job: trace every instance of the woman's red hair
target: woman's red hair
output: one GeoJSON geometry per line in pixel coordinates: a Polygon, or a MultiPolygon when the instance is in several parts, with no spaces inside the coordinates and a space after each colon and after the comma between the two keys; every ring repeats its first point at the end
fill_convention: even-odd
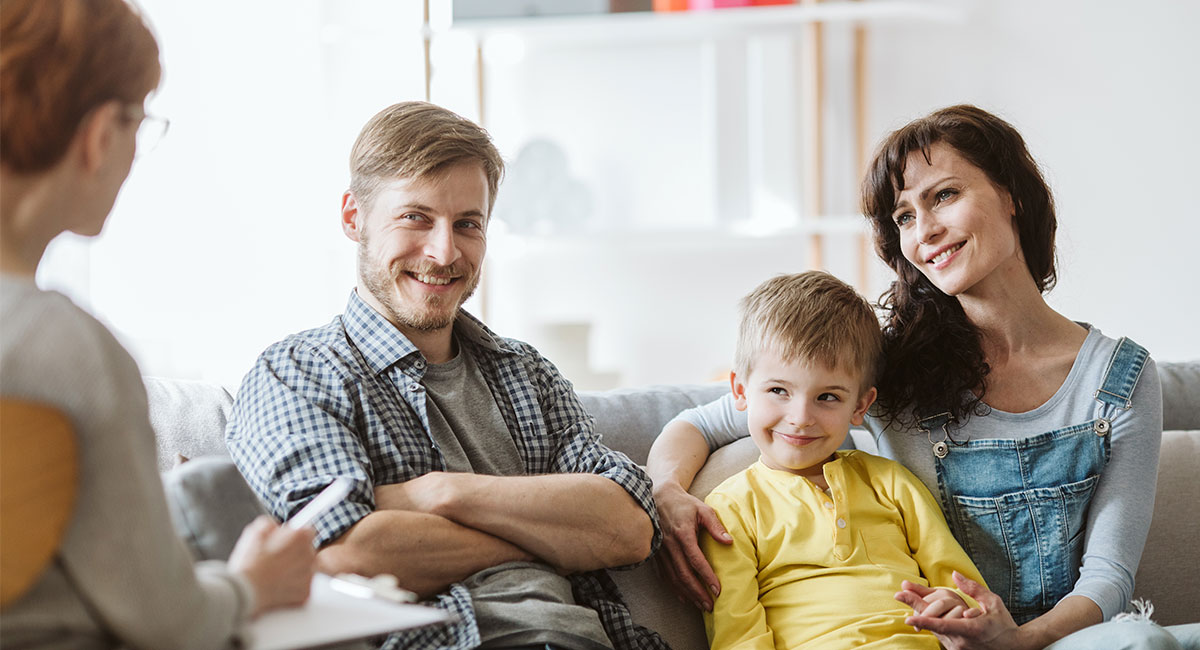
{"type": "Polygon", "coordinates": [[[1,0],[0,5],[0,161],[7,172],[36,173],[52,167],[62,158],[83,119],[95,108],[112,100],[140,106],[146,95],[158,85],[160,70],[158,44],[139,12],[124,0],[1,0]]]}

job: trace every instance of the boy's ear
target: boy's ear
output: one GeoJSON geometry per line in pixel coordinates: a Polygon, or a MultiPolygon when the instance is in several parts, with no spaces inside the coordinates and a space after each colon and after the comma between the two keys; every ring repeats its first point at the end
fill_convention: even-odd
{"type": "Polygon", "coordinates": [[[851,418],[851,423],[856,426],[861,426],[864,421],[864,417],[867,411],[877,398],[877,388],[871,387],[863,392],[859,399],[851,418]]]}
{"type": "Polygon", "coordinates": [[[747,402],[745,394],[745,385],[736,372],[731,371],[730,376],[731,389],[735,399],[735,408],[740,411],[745,411],[747,408],[747,402]]]}

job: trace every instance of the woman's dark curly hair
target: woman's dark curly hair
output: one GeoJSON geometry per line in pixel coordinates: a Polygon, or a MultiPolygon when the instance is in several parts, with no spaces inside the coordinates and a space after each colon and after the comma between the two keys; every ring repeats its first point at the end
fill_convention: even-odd
{"type": "Polygon", "coordinates": [[[899,193],[904,189],[904,172],[909,155],[919,151],[929,163],[931,146],[943,142],[987,175],[989,179],[1012,197],[1021,247],[1028,268],[1040,292],[1048,291],[1056,283],[1055,254],[1056,219],[1052,195],[1020,134],[1006,121],[974,106],[960,105],[939,110],[889,134],[881,143],[862,183],[863,212],[872,223],[877,254],[898,276],[878,302],[884,313],[884,368],[879,383],[878,412],[888,421],[911,427],[916,419],[947,411],[961,424],[973,413],[982,414],[988,367],[982,348],[980,330],[968,320],[957,299],[940,291],[904,257],[893,213],[899,193]]]}

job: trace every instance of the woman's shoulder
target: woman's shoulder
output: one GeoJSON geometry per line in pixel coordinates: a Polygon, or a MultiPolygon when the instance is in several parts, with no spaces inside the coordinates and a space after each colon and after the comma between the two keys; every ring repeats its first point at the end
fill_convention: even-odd
{"type": "Polygon", "coordinates": [[[1083,360],[1094,364],[1102,361],[1106,364],[1116,352],[1119,346],[1128,346],[1130,350],[1143,350],[1142,354],[1147,361],[1152,360],[1152,355],[1133,338],[1125,336],[1109,336],[1096,325],[1083,321],[1074,321],[1088,332],[1083,345],[1079,351],[1079,357],[1083,360]]]}
{"type": "Polygon", "coordinates": [[[30,287],[6,287],[0,300],[3,310],[0,331],[0,362],[3,366],[3,391],[7,395],[55,404],[69,410],[88,402],[109,404],[127,402],[127,396],[119,394],[126,385],[140,384],[140,374],[134,361],[106,327],[62,294],[30,287]]]}
{"type": "Polygon", "coordinates": [[[1096,395],[1096,391],[1120,392],[1123,385],[1133,389],[1133,393],[1144,392],[1157,392],[1159,382],[1156,363],[1150,351],[1130,337],[1115,337],[1107,335],[1096,326],[1085,322],[1078,323],[1089,331],[1087,337],[1079,352],[1072,375],[1078,375],[1076,391],[1096,395]]]}
{"type": "Polygon", "coordinates": [[[3,303],[3,329],[0,333],[0,341],[6,361],[9,357],[34,356],[44,362],[67,359],[77,362],[98,354],[106,347],[118,344],[115,338],[100,322],[61,293],[36,289],[14,293],[6,291],[3,303]]]}

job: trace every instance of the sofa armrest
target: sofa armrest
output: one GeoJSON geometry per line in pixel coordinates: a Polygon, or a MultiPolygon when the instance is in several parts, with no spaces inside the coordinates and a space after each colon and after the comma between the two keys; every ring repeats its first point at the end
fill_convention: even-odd
{"type": "Polygon", "coordinates": [[[176,454],[191,458],[214,455],[225,457],[229,456],[223,437],[225,427],[233,402],[230,392],[218,385],[206,382],[143,377],[148,399],[150,420],[156,436],[158,468],[160,472],[170,469],[175,463],[176,454]]]}
{"type": "Polygon", "coordinates": [[[177,534],[184,540],[196,560],[227,560],[244,527],[256,517],[267,512],[241,475],[231,459],[219,456],[209,456],[190,460],[165,473],[163,479],[169,511],[177,534]]]}

